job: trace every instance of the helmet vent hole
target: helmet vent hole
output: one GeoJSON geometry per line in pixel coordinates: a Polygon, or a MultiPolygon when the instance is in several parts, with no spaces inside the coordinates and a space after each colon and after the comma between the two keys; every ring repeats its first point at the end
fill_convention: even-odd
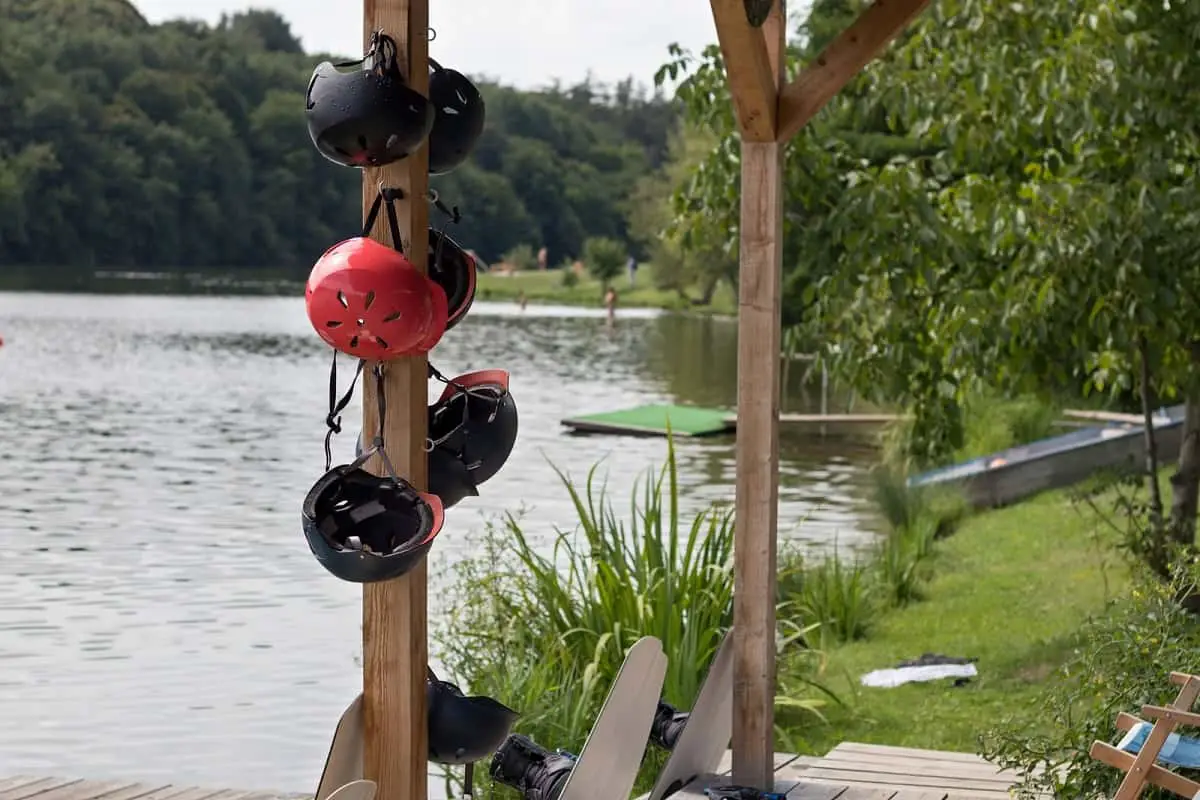
{"type": "Polygon", "coordinates": [[[355,335],[350,339],[349,346],[352,349],[357,349],[359,342],[359,335],[355,335]]]}
{"type": "Polygon", "coordinates": [[[387,341],[385,341],[382,337],[376,336],[375,339],[378,345],[384,349],[388,349],[389,345],[387,341]]]}
{"type": "Polygon", "coordinates": [[[383,322],[393,322],[397,320],[401,317],[401,312],[396,311],[389,314],[383,318],[383,322]]]}
{"type": "Polygon", "coordinates": [[[364,303],[364,309],[369,310],[374,302],[376,297],[375,292],[371,290],[367,292],[364,303]]]}
{"type": "Polygon", "coordinates": [[[344,308],[348,309],[349,305],[348,299],[344,293],[340,290],[336,292],[336,297],[338,301],[342,306],[344,308]]]}
{"type": "Polygon", "coordinates": [[[336,328],[340,327],[343,323],[337,320],[331,320],[326,322],[326,326],[329,328],[336,328]]]}
{"type": "Polygon", "coordinates": [[[357,326],[361,328],[365,326],[365,320],[361,318],[360,318],[356,320],[357,326]]]}

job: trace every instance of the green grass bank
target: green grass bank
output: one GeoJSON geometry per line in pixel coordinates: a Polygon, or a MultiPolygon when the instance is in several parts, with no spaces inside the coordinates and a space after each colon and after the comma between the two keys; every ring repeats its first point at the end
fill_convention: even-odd
{"type": "MultiPolygon", "coordinates": [[[[1129,592],[1129,571],[1108,540],[1097,539],[1098,522],[1061,492],[1050,492],[1019,505],[968,517],[952,535],[937,542],[929,562],[929,577],[922,600],[877,616],[863,639],[826,648],[822,683],[843,701],[822,706],[825,722],[781,708],[780,725],[792,746],[806,753],[823,754],[843,740],[975,752],[980,734],[1006,717],[1024,718],[1033,725],[1043,713],[1040,691],[1072,654],[1080,630],[1088,618],[1104,614],[1107,599],[1129,592]],[[911,684],[887,689],[861,687],[859,677],[871,670],[890,667],[927,652],[978,658],[979,677],[958,688],[948,681],[911,684]]],[[[784,657],[784,684],[788,682],[790,654],[784,657]]],[[[809,659],[804,657],[802,670],[807,674],[809,659]]]]}
{"type": "MultiPolygon", "coordinates": [[[[555,304],[588,307],[603,307],[604,290],[601,283],[588,274],[580,276],[578,282],[568,285],[563,279],[563,269],[541,271],[522,271],[505,274],[495,271],[479,274],[477,286],[477,299],[498,302],[517,302],[522,293],[531,304],[555,304]]],[[[622,274],[612,283],[618,294],[618,314],[621,307],[656,308],[714,314],[731,314],[735,312],[736,302],[732,292],[724,285],[718,288],[710,305],[697,307],[674,291],[655,288],[650,266],[639,268],[634,289],[629,288],[627,278],[622,274]]]]}

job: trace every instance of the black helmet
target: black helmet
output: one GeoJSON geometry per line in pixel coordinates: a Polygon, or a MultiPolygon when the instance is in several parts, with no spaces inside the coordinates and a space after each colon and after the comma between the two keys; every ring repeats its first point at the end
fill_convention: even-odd
{"type": "Polygon", "coordinates": [[[430,227],[429,232],[429,277],[444,290],[448,300],[449,315],[445,330],[450,330],[464,317],[471,306],[475,297],[477,266],[475,258],[464,250],[448,236],[430,227]]]}
{"type": "Polygon", "coordinates": [[[466,76],[455,70],[445,68],[430,58],[429,102],[434,109],[435,117],[432,130],[429,134],[429,173],[435,175],[450,172],[466,161],[483,131],[485,120],[485,104],[477,88],[466,76]]]}
{"type": "Polygon", "coordinates": [[[515,444],[518,427],[517,407],[509,391],[509,375],[508,371],[492,369],[473,372],[447,380],[435,372],[447,385],[441,397],[430,409],[429,436],[435,451],[441,450],[450,454],[465,467],[473,485],[478,487],[495,475],[507,460],[515,444]]]}
{"type": "Polygon", "coordinates": [[[372,448],[352,464],[333,467],[314,485],[305,498],[302,510],[303,530],[311,551],[328,571],[342,580],[358,583],[369,583],[390,580],[408,572],[424,558],[442,526],[444,515],[441,502],[436,496],[418,492],[405,480],[394,477],[378,477],[361,469],[361,464],[378,449],[372,448]]]}
{"type": "MultiPolygon", "coordinates": [[[[450,508],[466,497],[479,495],[477,487],[496,474],[507,460],[515,444],[518,427],[517,407],[508,390],[509,374],[502,370],[482,370],[447,380],[430,364],[430,373],[448,385],[439,400],[429,407],[428,430],[428,491],[439,498],[444,509],[450,508]]],[[[360,431],[355,451],[362,457],[362,436],[360,431]]]]}
{"type": "Polygon", "coordinates": [[[397,62],[396,42],[386,34],[376,33],[363,60],[335,65],[327,61],[318,65],[312,75],[307,91],[306,114],[310,136],[319,151],[328,159],[342,165],[358,167],[381,166],[403,159],[417,149],[430,133],[434,123],[433,107],[425,97],[407,85],[397,62]],[[339,67],[360,66],[357,70],[342,72],[339,67]]]}
{"type": "MultiPolygon", "coordinates": [[[[449,452],[435,448],[427,454],[427,469],[429,493],[439,498],[444,509],[449,509],[465,498],[478,496],[478,491],[465,464],[449,452]]],[[[356,443],[356,457],[361,457],[363,451],[361,430],[356,443]]]]}
{"type": "Polygon", "coordinates": [[[496,750],[504,741],[519,714],[491,697],[480,696],[466,697],[455,683],[439,680],[432,670],[428,670],[426,685],[429,761],[442,764],[459,765],[477,762],[496,750]]]}

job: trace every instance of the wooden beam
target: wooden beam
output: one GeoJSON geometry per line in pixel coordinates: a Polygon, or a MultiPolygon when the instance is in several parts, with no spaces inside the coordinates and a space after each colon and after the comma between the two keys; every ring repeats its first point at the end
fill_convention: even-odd
{"type": "MultiPolygon", "coordinates": [[[[425,691],[427,656],[427,572],[424,564],[393,581],[364,585],[362,609],[364,777],[378,784],[377,800],[424,800],[427,796],[427,764],[428,754],[425,691]]],[[[426,488],[427,357],[417,355],[385,363],[384,386],[388,412],[383,433],[389,457],[399,474],[421,489],[426,488]]],[[[381,168],[364,170],[362,182],[364,218],[382,185],[403,190],[404,197],[396,206],[406,256],[421,272],[427,269],[427,228],[428,150],[426,146],[402,161],[381,168]]],[[[428,0],[363,0],[364,37],[369,39],[373,30],[382,29],[396,40],[399,59],[410,86],[423,94],[428,92],[428,0]]],[[[379,428],[374,382],[367,373],[363,381],[363,428],[364,442],[379,428]]],[[[381,213],[372,237],[390,244],[389,227],[381,213]]],[[[382,461],[376,455],[366,467],[382,475],[382,461]]]]}
{"type": "MultiPolygon", "coordinates": [[[[778,512],[782,253],[783,225],[783,145],[776,141],[750,141],[744,134],[741,157],[740,258],[738,322],[738,410],[734,569],[734,701],[732,774],[734,783],[770,791],[774,784],[775,622],[777,527],[778,512]]],[[[771,87],[783,84],[787,10],[779,0],[758,35],[770,57],[771,87]]]]}
{"type": "Polygon", "coordinates": [[[730,91],[743,141],[771,142],[775,140],[778,86],[764,34],[767,24],[761,29],[752,27],[747,20],[743,0],[710,0],[730,91]]]}
{"type": "Polygon", "coordinates": [[[779,95],[777,134],[780,141],[788,141],[801,131],[816,114],[913,19],[924,9],[930,0],[876,0],[844,31],[823,50],[779,95]]]}

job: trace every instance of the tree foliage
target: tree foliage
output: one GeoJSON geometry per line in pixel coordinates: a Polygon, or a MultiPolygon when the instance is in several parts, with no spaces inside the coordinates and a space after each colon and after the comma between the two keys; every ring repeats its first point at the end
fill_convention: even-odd
{"type": "Polygon", "coordinates": [[[591,237],[585,241],[583,259],[587,269],[606,288],[611,281],[619,275],[626,259],[626,249],[617,241],[607,237],[591,237]]]}
{"type": "MultiPolygon", "coordinates": [[[[310,144],[304,123],[302,95],[313,66],[328,56],[305,54],[283,18],[273,12],[253,10],[227,16],[214,26],[186,20],[150,25],[127,0],[0,0],[0,246],[0,262],[70,272],[105,266],[168,268],[291,268],[298,276],[333,242],[355,232],[360,224],[360,174],[326,162],[310,144]]],[[[678,116],[672,103],[627,80],[611,88],[588,83],[530,93],[488,83],[481,87],[488,107],[488,128],[469,164],[432,182],[446,202],[459,206],[465,219],[452,236],[490,262],[517,245],[547,248],[554,263],[580,254],[587,236],[604,236],[629,242],[625,203],[639,177],[662,164],[678,116]]]]}
{"type": "MultiPolygon", "coordinates": [[[[917,412],[913,456],[931,461],[961,444],[961,403],[979,382],[1015,389],[1081,385],[1093,390],[1123,390],[1132,384],[1137,341],[1147,338],[1159,397],[1186,390],[1195,376],[1196,323],[1188,316],[1200,290],[1197,241],[1200,201],[1194,190],[1197,138],[1195,52],[1200,12],[1190,4],[1096,0],[1017,3],[997,0],[944,0],[932,6],[886,56],[869,67],[788,147],[785,315],[803,322],[829,364],[864,393],[912,404],[917,412]]],[[[676,193],[676,228],[691,236],[737,237],[739,151],[719,54],[714,47],[695,59],[683,53],[660,76],[675,79],[690,122],[717,135],[717,145],[676,193]]],[[[806,54],[792,52],[792,72],[806,54]]]]}

